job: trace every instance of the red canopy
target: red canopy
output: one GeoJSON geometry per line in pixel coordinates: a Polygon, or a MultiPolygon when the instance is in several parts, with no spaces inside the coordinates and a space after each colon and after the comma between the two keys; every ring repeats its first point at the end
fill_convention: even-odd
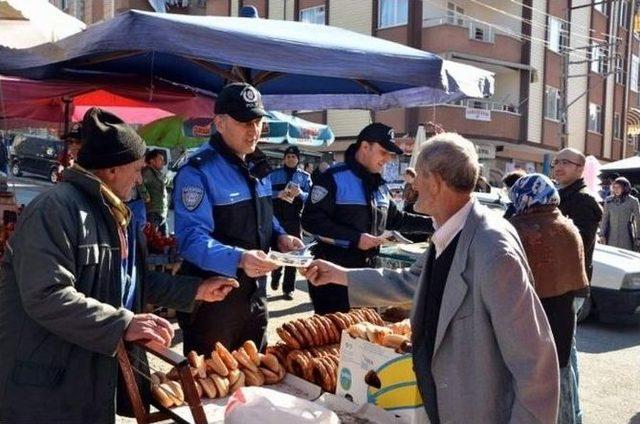
{"type": "Polygon", "coordinates": [[[45,123],[63,123],[65,118],[64,111],[64,99],[70,101],[72,121],[79,121],[90,106],[99,106],[111,111],[129,123],[145,124],[156,119],[174,114],[187,117],[212,115],[214,99],[178,88],[166,85],[150,89],[134,84],[108,84],[110,85],[62,81],[39,81],[0,76],[0,119],[5,120],[4,127],[14,127],[19,123],[35,121],[45,123]]]}

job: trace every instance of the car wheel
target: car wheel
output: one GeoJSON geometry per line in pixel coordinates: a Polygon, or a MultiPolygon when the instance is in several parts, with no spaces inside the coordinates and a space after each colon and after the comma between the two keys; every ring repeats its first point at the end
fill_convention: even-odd
{"type": "Polygon", "coordinates": [[[578,310],[577,315],[577,321],[578,323],[582,322],[588,318],[592,311],[592,309],[593,305],[591,296],[588,296],[583,303],[582,307],[578,310]]]}
{"type": "Polygon", "coordinates": [[[49,177],[49,181],[54,184],[55,184],[58,182],[59,178],[58,172],[56,168],[53,168],[50,172],[49,177]]]}
{"type": "Polygon", "coordinates": [[[16,161],[12,163],[11,170],[12,175],[18,177],[22,176],[22,172],[19,163],[16,161]]]}

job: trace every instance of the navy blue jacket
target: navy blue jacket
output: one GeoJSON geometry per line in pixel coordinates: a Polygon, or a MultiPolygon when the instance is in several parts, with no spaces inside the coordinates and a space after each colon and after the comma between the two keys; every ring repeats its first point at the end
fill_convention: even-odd
{"type": "Polygon", "coordinates": [[[388,188],[380,175],[371,173],[355,160],[355,144],[347,150],[345,163],[338,163],[319,175],[305,204],[302,216],[302,225],[305,230],[315,235],[319,242],[314,251],[316,256],[347,266],[354,267],[372,265],[371,261],[379,252],[379,248],[361,251],[357,247],[361,234],[366,233],[379,236],[386,230],[396,230],[409,233],[414,232],[433,232],[433,227],[430,219],[426,217],[399,211],[391,198],[388,188]]]}
{"type": "Polygon", "coordinates": [[[175,225],[180,255],[190,264],[203,271],[235,278],[247,277],[237,268],[244,250],[260,249],[266,252],[274,245],[277,237],[285,233],[273,214],[271,182],[266,171],[256,175],[257,168],[252,161],[244,162],[225,145],[219,134],[214,134],[208,144],[203,145],[179,171],[175,179],[174,189],[175,225]]]}
{"type": "Polygon", "coordinates": [[[280,222],[300,221],[301,213],[304,204],[310,192],[312,184],[310,174],[302,170],[295,168],[289,168],[284,166],[273,171],[270,175],[273,193],[273,199],[274,213],[280,222]],[[300,188],[300,195],[296,197],[292,203],[277,198],[278,192],[282,191],[290,181],[297,184],[300,188]]]}

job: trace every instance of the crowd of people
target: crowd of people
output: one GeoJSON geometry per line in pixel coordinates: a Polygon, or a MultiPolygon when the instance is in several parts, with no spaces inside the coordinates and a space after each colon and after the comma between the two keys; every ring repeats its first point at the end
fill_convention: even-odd
{"type": "MultiPolygon", "coordinates": [[[[169,346],[174,334],[170,323],[156,315],[141,313],[146,302],[177,309],[185,351],[208,355],[217,341],[234,350],[248,339],[264,350],[268,320],[266,293],[267,278],[290,299],[295,288],[296,268],[283,269],[268,254],[271,249],[282,252],[303,251],[302,229],[314,236],[313,263],[302,271],[309,283],[309,292],[315,313],[343,312],[358,306],[387,306],[412,303],[411,318],[414,368],[429,422],[546,423],[581,423],[578,389],[579,378],[575,344],[576,312],[588,292],[593,251],[598,231],[610,243],[634,242],[635,233],[625,239],[619,232],[625,211],[636,214],[638,202],[621,179],[616,179],[603,210],[581,179],[586,157],[572,148],[559,151],[553,162],[555,182],[541,174],[511,174],[504,179],[512,203],[505,220],[488,211],[474,198],[473,191],[487,189],[473,143],[455,133],[438,133],[420,150],[415,169],[407,169],[404,211],[397,208],[380,173],[385,164],[402,151],[396,144],[392,128],[377,122],[365,127],[347,151],[345,161],[319,170],[300,170],[300,151],[294,146],[285,151],[282,168],[273,170],[257,145],[265,112],[259,91],[247,83],[232,83],[219,92],[214,111],[215,134],[179,170],[174,181],[175,232],[182,264],[177,276],[153,272],[146,269],[144,238],[127,203],[141,186],[147,220],[166,232],[168,196],[161,151],[147,150],[144,141],[116,115],[94,108],[87,112],[82,123],[82,145],[73,164],[63,172],[63,181],[26,206],[3,259],[0,289],[0,423],[114,423],[116,413],[131,414],[120,383],[115,352],[121,341],[153,340],[169,346]],[[390,230],[431,239],[423,256],[410,269],[375,269],[375,259],[390,230]]],[[[140,381],[144,401],[149,401],[148,385],[140,381]]]]}

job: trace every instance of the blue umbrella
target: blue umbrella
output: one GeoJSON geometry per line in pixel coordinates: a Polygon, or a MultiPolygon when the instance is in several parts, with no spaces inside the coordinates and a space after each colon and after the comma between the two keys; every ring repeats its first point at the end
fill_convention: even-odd
{"type": "Polygon", "coordinates": [[[0,49],[0,73],[38,79],[98,80],[107,84],[115,79],[129,79],[150,87],[156,79],[215,95],[228,81],[244,81],[252,83],[263,93],[266,107],[273,110],[306,109],[379,109],[425,105],[452,101],[467,97],[487,97],[493,93],[493,74],[474,67],[446,61],[436,55],[396,43],[335,27],[269,19],[196,16],[128,11],[112,19],[89,27],[84,31],[52,44],[47,44],[24,50],[0,49]]]}

